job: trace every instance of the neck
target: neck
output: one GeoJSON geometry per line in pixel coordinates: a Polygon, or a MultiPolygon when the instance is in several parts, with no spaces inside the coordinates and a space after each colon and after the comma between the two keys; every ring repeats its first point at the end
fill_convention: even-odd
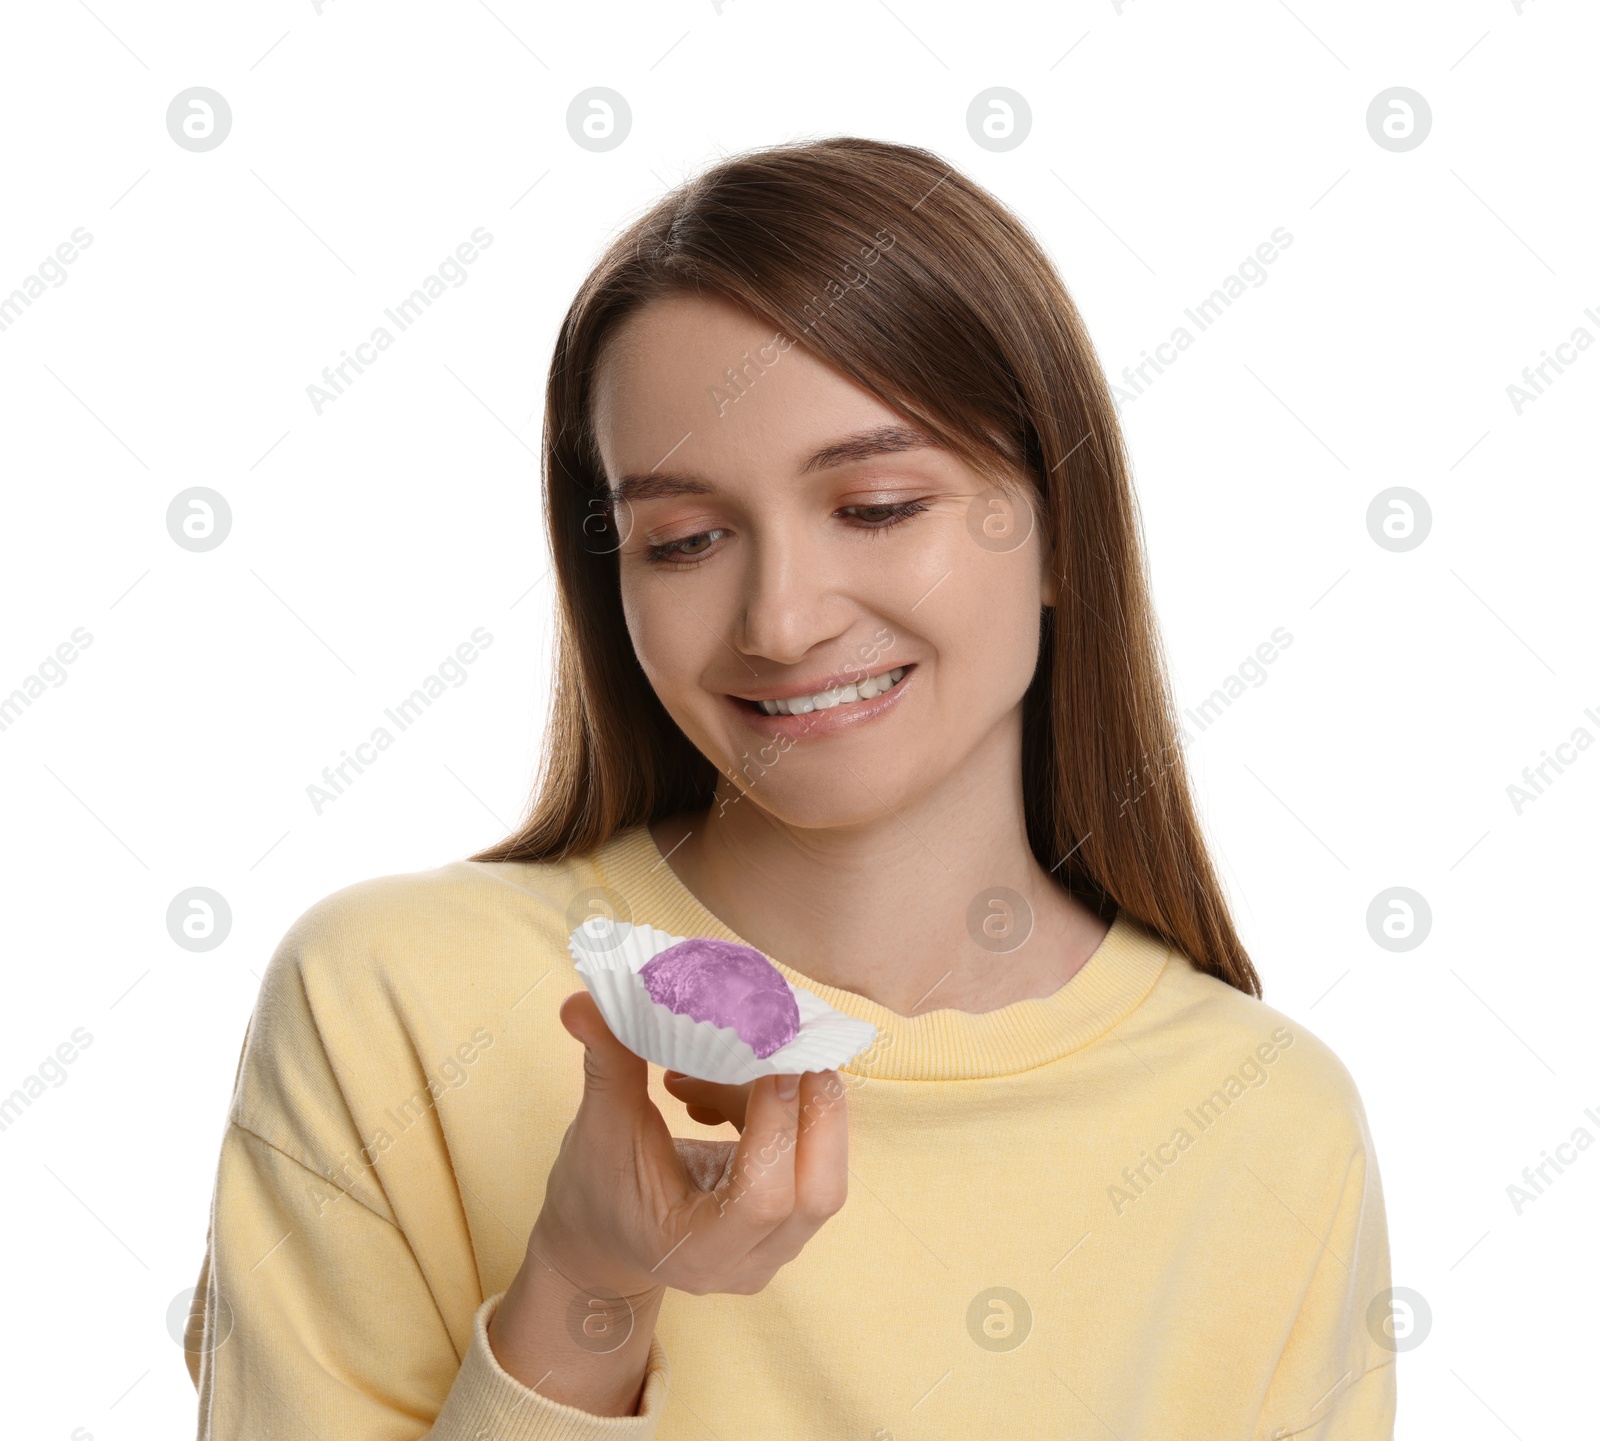
{"type": "Polygon", "coordinates": [[[974,753],[955,768],[943,786],[887,807],[876,799],[863,819],[822,828],[793,824],[761,806],[759,785],[742,793],[723,778],[716,801],[704,812],[681,814],[651,825],[651,833],[674,873],[706,907],[751,944],[815,981],[859,994],[903,1016],[950,1008],[978,1013],[1054,992],[1077,972],[1102,941],[1110,925],[1064,891],[1029,849],[1022,807],[1019,726],[1015,735],[991,738],[992,757],[974,753]]]}

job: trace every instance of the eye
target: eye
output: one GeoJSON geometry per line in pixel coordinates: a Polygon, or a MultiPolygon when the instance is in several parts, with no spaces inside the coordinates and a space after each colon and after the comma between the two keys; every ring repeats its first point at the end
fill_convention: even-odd
{"type": "Polygon", "coordinates": [[[844,510],[859,512],[859,518],[869,522],[865,529],[874,532],[885,530],[927,509],[925,501],[915,501],[848,507],[844,510]],[[864,513],[868,512],[877,513],[876,517],[864,513]],[[882,523],[870,523],[874,518],[882,523]]]}
{"type": "Polygon", "coordinates": [[[698,562],[698,558],[706,553],[704,546],[699,544],[726,532],[719,528],[686,537],[680,540],[646,546],[645,558],[648,563],[687,569],[698,562]],[[676,560],[678,556],[690,557],[687,561],[676,560]]]}
{"type": "MultiPolygon", "coordinates": [[[[691,569],[710,553],[706,543],[726,533],[725,528],[716,528],[674,541],[645,546],[644,557],[646,563],[667,568],[691,569]]],[[[845,507],[836,514],[849,515],[861,523],[853,527],[867,534],[882,532],[929,508],[924,500],[914,501],[845,507]]]]}

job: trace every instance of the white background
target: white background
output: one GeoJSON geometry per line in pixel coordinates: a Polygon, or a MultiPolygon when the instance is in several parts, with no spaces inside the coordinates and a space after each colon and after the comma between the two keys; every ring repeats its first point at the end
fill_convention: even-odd
{"type": "Polygon", "coordinates": [[[1206,822],[1268,1001],[1328,1041],[1358,1079],[1379,1150],[1398,1285],[1427,1298],[1432,1331],[1400,1359],[1401,1437],[1547,1437],[1590,1425],[1600,1145],[1516,1214],[1506,1188],[1600,1109],[1593,891],[1597,746],[1517,812],[1506,788],[1579,727],[1600,738],[1600,675],[1593,648],[1596,347],[1517,414],[1506,387],[1597,310],[1594,89],[1600,18],[1577,0],[1435,2],[1088,0],[1056,5],[673,0],[629,7],[273,3],[242,7],[92,1],[8,11],[0,295],[14,288],[81,225],[93,243],[0,337],[5,488],[0,695],[21,684],[79,626],[93,642],[0,738],[9,994],[0,1017],[0,1095],[21,1084],[79,1026],[94,1040],[0,1137],[5,1201],[7,1434],[65,1441],[190,1435],[196,1399],[166,1312],[196,1280],[229,1088],[262,967],[291,920],[347,882],[460,858],[511,829],[534,776],[548,691],[550,611],[536,469],[543,378],[557,321],[610,234],[663,190],[727,150],[842,131],[927,145],[1018,210],[1058,263],[1113,378],[1169,332],[1278,226],[1294,244],[1124,415],[1178,701],[1194,707],[1281,625],[1294,642],[1190,748],[1206,822]],[[443,699],[320,815],[305,789],[480,625],[494,641],[443,699]],[[422,319],[319,416],[305,390],[480,225],[494,242],[422,319]],[[633,130],[609,153],[580,149],[565,128],[571,98],[599,84],[627,97],[633,130]],[[192,485],[225,495],[233,527],[220,548],[192,554],[167,535],[167,505],[192,485]],[[168,938],[167,905],[193,885],[221,892],[234,918],[221,947],[193,954],[168,938]],[[226,96],[233,129],[204,154],[174,144],[164,118],[174,95],[201,84],[226,96]],[[1433,914],[1425,943],[1394,954],[1368,935],[1367,905],[1392,885],[1422,893],[1433,914]],[[1423,494],[1433,517],[1425,543],[1396,554],[1368,535],[1368,503],[1396,484],[1423,494]],[[1433,128],[1411,151],[1385,150],[1367,132],[1368,102],[1397,84],[1426,97],[1433,128]],[[968,134],[968,103],[992,85],[1020,92],[1033,113],[1026,141],[996,154],[968,134]]]}

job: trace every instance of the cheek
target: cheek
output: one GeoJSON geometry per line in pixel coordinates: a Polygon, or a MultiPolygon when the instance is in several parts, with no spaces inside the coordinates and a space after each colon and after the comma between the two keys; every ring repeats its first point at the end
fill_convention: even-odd
{"type": "Polygon", "coordinates": [[[1006,708],[1017,701],[1028,686],[1039,660],[1040,612],[1036,571],[1021,564],[985,566],[991,573],[988,583],[976,587],[956,614],[967,662],[962,670],[972,676],[975,688],[988,693],[988,705],[1006,708]]]}
{"type": "Polygon", "coordinates": [[[692,691],[708,660],[707,646],[716,644],[715,635],[695,618],[697,613],[714,626],[714,618],[707,615],[706,597],[696,595],[693,612],[675,592],[671,577],[662,580],[652,573],[635,570],[621,577],[620,596],[628,632],[641,667],[668,709],[677,709],[679,698],[692,691]]]}
{"type": "Polygon", "coordinates": [[[672,630],[663,621],[660,600],[671,598],[664,592],[656,596],[650,592],[661,588],[646,576],[625,576],[621,580],[620,595],[627,628],[636,656],[647,676],[659,690],[662,677],[670,677],[674,670],[672,630]]]}
{"type": "Polygon", "coordinates": [[[1041,586],[1041,554],[1036,537],[1024,541],[1013,550],[985,550],[964,533],[951,541],[932,574],[938,586],[906,619],[929,628],[937,614],[944,641],[934,641],[952,671],[1002,688],[1007,692],[1025,688],[1037,663],[1040,628],[1041,586]]]}

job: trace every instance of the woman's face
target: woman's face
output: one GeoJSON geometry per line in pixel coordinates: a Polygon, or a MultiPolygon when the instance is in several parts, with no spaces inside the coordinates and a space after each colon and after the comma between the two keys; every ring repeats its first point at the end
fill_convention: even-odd
{"type": "Polygon", "coordinates": [[[988,787],[1018,768],[1021,699],[1037,666],[1040,606],[1056,601],[1035,518],[952,454],[927,443],[881,402],[742,309],[720,299],[673,297],[652,301],[624,321],[606,348],[594,391],[596,436],[617,507],[621,596],[636,656],[665,708],[695,746],[738,786],[726,795],[801,828],[839,826],[884,816],[953,781],[988,787]],[[780,698],[800,714],[770,714],[756,702],[780,698]],[[838,700],[821,692],[855,682],[838,700]]]}

